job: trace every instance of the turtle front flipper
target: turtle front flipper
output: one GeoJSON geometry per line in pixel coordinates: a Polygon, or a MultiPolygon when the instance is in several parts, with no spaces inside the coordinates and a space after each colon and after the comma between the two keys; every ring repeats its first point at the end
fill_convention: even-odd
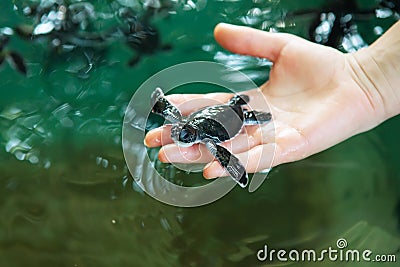
{"type": "Polygon", "coordinates": [[[166,99],[162,90],[158,86],[152,94],[151,97],[152,112],[160,115],[166,119],[167,120],[173,123],[179,122],[182,120],[182,116],[179,110],[166,99]]]}
{"type": "Polygon", "coordinates": [[[271,121],[272,117],[271,113],[267,112],[256,111],[252,110],[253,111],[246,110],[244,113],[244,124],[247,125],[257,125],[266,123],[271,121]]]}
{"type": "Polygon", "coordinates": [[[212,140],[208,138],[202,141],[215,158],[219,161],[223,168],[225,168],[234,180],[243,188],[247,186],[248,182],[248,176],[246,171],[244,167],[241,163],[238,158],[225,148],[217,144],[212,140]]]}
{"type": "Polygon", "coordinates": [[[228,105],[239,105],[237,106],[246,105],[249,101],[249,96],[245,95],[235,95],[229,100],[228,105]]]}

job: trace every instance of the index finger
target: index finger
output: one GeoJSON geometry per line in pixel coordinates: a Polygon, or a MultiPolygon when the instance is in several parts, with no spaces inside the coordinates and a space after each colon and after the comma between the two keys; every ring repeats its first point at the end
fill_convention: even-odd
{"type": "Polygon", "coordinates": [[[286,45],[293,40],[298,38],[296,36],[284,33],[275,33],[263,31],[243,26],[238,26],[224,23],[220,23],[215,27],[214,34],[215,38],[220,45],[226,49],[238,54],[247,55],[269,59],[270,61],[275,62],[286,45]]]}
{"type": "Polygon", "coordinates": [[[208,94],[177,94],[167,95],[166,97],[172,104],[176,105],[182,114],[187,116],[193,112],[205,107],[213,105],[223,104],[227,102],[233,95],[229,93],[210,93],[208,94]]]}
{"type": "MultiPolygon", "coordinates": [[[[176,105],[183,115],[187,116],[193,112],[205,107],[213,105],[218,105],[225,104],[233,97],[234,93],[209,93],[207,94],[177,94],[167,95],[166,97],[172,104],[176,105]]],[[[235,93],[241,95],[241,94],[249,96],[250,100],[248,104],[251,109],[259,109],[263,110],[267,109],[266,100],[261,91],[260,88],[235,93]]]]}

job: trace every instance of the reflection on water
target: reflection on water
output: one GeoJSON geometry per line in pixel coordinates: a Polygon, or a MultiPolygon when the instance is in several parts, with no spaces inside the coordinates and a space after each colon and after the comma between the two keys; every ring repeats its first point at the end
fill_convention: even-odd
{"type": "Polygon", "coordinates": [[[297,249],[318,248],[333,246],[338,238],[346,237],[351,248],[368,248],[373,251],[398,254],[400,242],[396,235],[398,219],[394,213],[398,194],[394,187],[394,183],[379,153],[372,152],[373,143],[366,137],[359,137],[322,154],[301,162],[273,169],[267,181],[259,190],[250,195],[244,194],[239,190],[234,191],[218,202],[198,210],[185,210],[184,239],[190,240],[185,253],[188,259],[194,260],[189,256],[195,251],[198,255],[199,266],[210,264],[220,255],[224,255],[230,266],[257,266],[257,260],[253,255],[266,244],[271,248],[297,249]],[[206,216],[206,214],[214,214],[217,216],[206,216]],[[203,233],[210,233],[213,238],[203,233]],[[366,150],[358,150],[361,146],[366,150]]]}
{"type": "MultiPolygon", "coordinates": [[[[171,50],[156,49],[154,53],[142,53],[138,47],[134,49],[118,36],[112,44],[100,48],[75,47],[69,50],[49,52],[48,41],[29,41],[13,34],[6,49],[19,52],[26,62],[27,77],[5,64],[0,71],[0,214],[0,259],[3,266],[260,266],[255,253],[266,244],[274,248],[323,248],[335,243],[338,238],[346,237],[350,248],[367,248],[377,253],[399,254],[399,170],[396,165],[398,121],[393,121],[372,133],[356,137],[330,150],[303,161],[274,168],[262,187],[250,195],[237,188],[222,199],[205,207],[186,209],[167,206],[154,200],[142,192],[128,171],[121,150],[121,131],[123,114],[131,96],[143,81],[165,67],[191,60],[213,60],[241,70],[258,82],[264,82],[271,64],[264,60],[233,55],[219,47],[212,38],[212,29],[217,22],[224,21],[277,31],[287,30],[305,36],[309,22],[303,17],[290,22],[284,21],[285,12],[318,5],[315,1],[301,2],[293,1],[99,1],[90,4],[96,12],[96,28],[107,29],[118,24],[116,10],[122,6],[143,13],[145,9],[154,11],[150,23],[159,34],[159,45],[171,44],[171,50]],[[140,61],[131,68],[126,63],[140,53],[140,61]],[[159,8],[168,2],[173,3],[167,10],[159,8]]],[[[33,22],[23,12],[22,4],[40,1],[1,1],[0,8],[6,15],[0,17],[0,29],[33,22]]],[[[359,31],[368,43],[377,36],[371,31],[378,26],[385,30],[392,20],[386,18],[378,21],[372,19],[360,24],[359,31]]],[[[203,181],[200,174],[182,172],[157,162],[158,169],[169,174],[174,181],[203,181]]],[[[40,26],[37,30],[54,42],[55,30],[40,26]]],[[[146,173],[137,157],[137,175],[146,173]]],[[[321,266],[345,266],[341,263],[325,263],[321,266]]],[[[376,1],[365,1],[365,6],[374,6],[376,1]]],[[[157,151],[148,151],[153,157],[157,151]]],[[[65,2],[53,0],[45,3],[65,2]]]]}

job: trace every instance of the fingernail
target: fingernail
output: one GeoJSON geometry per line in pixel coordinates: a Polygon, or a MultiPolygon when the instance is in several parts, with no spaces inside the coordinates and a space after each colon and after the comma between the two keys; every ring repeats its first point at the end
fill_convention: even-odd
{"type": "Polygon", "coordinates": [[[145,137],[143,142],[146,147],[149,147],[149,144],[147,142],[146,137],[145,137]]]}
{"type": "Polygon", "coordinates": [[[171,144],[167,144],[169,145],[164,145],[160,150],[158,156],[159,160],[164,163],[174,162],[174,156],[176,152],[175,149],[175,145],[171,144]]]}
{"type": "Polygon", "coordinates": [[[168,163],[167,156],[166,158],[165,154],[161,149],[158,154],[158,160],[163,163],[168,163]]]}
{"type": "Polygon", "coordinates": [[[147,133],[147,134],[144,139],[144,145],[147,147],[157,147],[161,145],[161,140],[158,138],[150,138],[149,136],[153,135],[153,133],[149,133],[151,132],[147,133]]]}
{"type": "Polygon", "coordinates": [[[223,22],[217,24],[223,26],[225,27],[228,27],[235,26],[235,25],[223,22]]]}
{"type": "Polygon", "coordinates": [[[157,138],[153,139],[149,138],[145,138],[144,141],[144,145],[147,147],[157,147],[161,145],[161,141],[158,139],[157,138]]]}

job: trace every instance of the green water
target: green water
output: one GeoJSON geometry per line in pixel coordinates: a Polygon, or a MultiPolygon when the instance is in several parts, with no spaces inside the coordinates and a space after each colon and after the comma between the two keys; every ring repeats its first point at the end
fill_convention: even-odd
{"type": "MultiPolygon", "coordinates": [[[[121,128],[125,108],[136,89],[153,74],[174,64],[196,60],[204,60],[235,64],[224,59],[230,54],[217,46],[212,36],[212,28],[219,22],[244,23],[241,19],[251,8],[258,7],[272,10],[264,20],[275,25],[286,11],[321,6],[325,1],[196,1],[198,9],[186,10],[181,0],[172,14],[159,16],[153,23],[159,29],[163,44],[171,44],[173,49],[143,56],[137,65],[128,68],[127,61],[136,54],[123,43],[115,42],[105,51],[77,51],[61,54],[50,54],[47,42],[34,42],[13,37],[8,47],[19,52],[27,62],[28,73],[26,77],[5,64],[0,71],[0,266],[259,266],[265,264],[257,261],[256,252],[266,244],[272,248],[298,249],[334,247],[338,238],[346,238],[351,249],[369,249],[378,254],[395,254],[400,261],[400,168],[398,162],[400,118],[393,118],[372,131],[355,137],[329,150],[302,161],[274,168],[260,189],[251,194],[236,188],[219,201],[203,207],[187,209],[168,206],[149,197],[140,190],[127,170],[121,147],[121,128]]],[[[11,1],[0,1],[0,27],[9,27],[31,22],[21,12],[20,7],[30,1],[11,1]]],[[[248,58],[239,58],[243,71],[260,84],[267,78],[268,68],[263,62],[248,58]]],[[[359,23],[368,44],[378,37],[371,32],[374,25],[381,25],[384,30],[394,21],[369,19],[359,23]]],[[[189,174],[161,165],[175,179],[201,181],[201,175],[193,173],[189,174]]],[[[309,20],[303,17],[296,25],[277,29],[305,36],[309,20]]],[[[377,266],[379,264],[332,262],[310,264],[302,262],[293,266],[377,266]]],[[[103,0],[94,2],[95,9],[112,15],[112,1],[103,0]]],[[[98,26],[111,24],[114,19],[106,17],[98,26]]],[[[364,6],[374,6],[376,1],[362,1],[364,6]]],[[[386,263],[381,266],[397,266],[396,263],[386,263]]],[[[212,91],[212,88],[203,88],[201,92],[212,91]]]]}

